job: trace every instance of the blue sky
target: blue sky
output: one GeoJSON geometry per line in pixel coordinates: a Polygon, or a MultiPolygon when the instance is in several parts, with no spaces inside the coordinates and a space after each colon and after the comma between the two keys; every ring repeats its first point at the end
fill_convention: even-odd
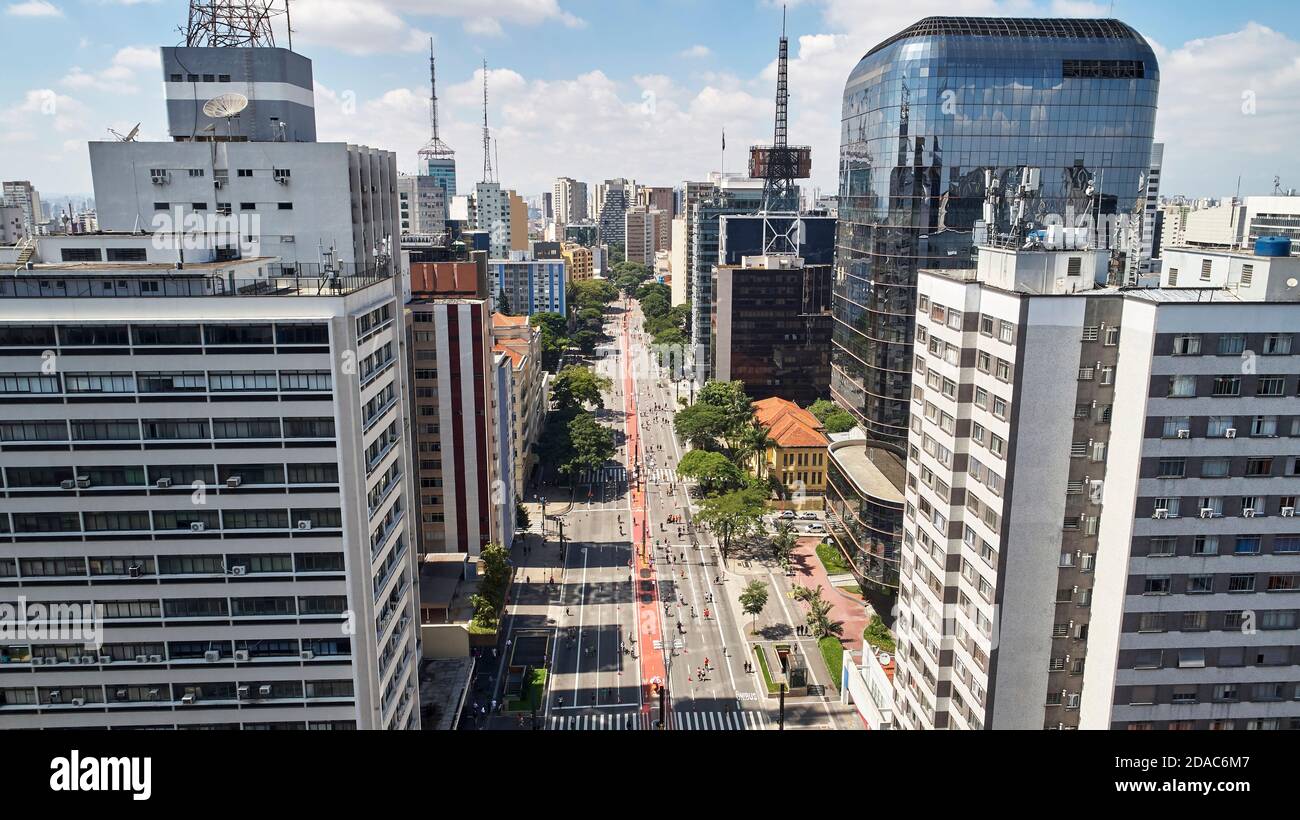
{"type": "MultiPolygon", "coordinates": [[[[458,152],[462,187],[476,181],[480,166],[481,60],[488,59],[492,126],[498,142],[502,182],[531,196],[560,174],[591,181],[625,175],[649,184],[675,184],[719,168],[719,130],[728,129],[727,169],[740,170],[745,145],[771,139],[773,67],[781,4],[755,0],[293,0],[294,47],[314,59],[320,138],[364,143],[397,151],[401,168],[413,169],[416,149],[427,137],[427,42],[435,37],[444,137],[458,152]]],[[[1113,12],[1152,40],[1163,69],[1157,137],[1166,140],[1165,193],[1231,195],[1241,174],[1243,194],[1268,192],[1277,174],[1285,187],[1300,187],[1300,164],[1295,147],[1300,128],[1300,14],[1293,0],[1188,1],[1116,0],[1113,12]]],[[[0,179],[28,178],[47,192],[90,192],[86,142],[143,122],[142,139],[165,137],[156,47],[178,43],[187,5],[179,0],[0,0],[0,25],[9,54],[0,83],[0,179]]],[[[1086,0],[800,0],[789,4],[792,141],[814,145],[814,185],[829,193],[835,186],[840,91],[850,68],[874,43],[927,14],[1006,14],[1108,16],[1111,3],[1086,0]]]]}

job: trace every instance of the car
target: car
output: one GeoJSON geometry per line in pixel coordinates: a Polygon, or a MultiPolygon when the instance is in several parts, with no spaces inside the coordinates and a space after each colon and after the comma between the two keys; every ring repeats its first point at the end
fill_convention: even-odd
{"type": "Polygon", "coordinates": [[[818,513],[811,511],[806,511],[799,514],[799,518],[802,520],[808,520],[815,521],[819,520],[818,513]]]}
{"type": "Polygon", "coordinates": [[[825,527],[820,523],[811,523],[806,526],[805,530],[809,533],[825,533],[826,531],[825,527]]]}
{"type": "Polygon", "coordinates": [[[794,519],[796,514],[791,510],[784,510],[777,515],[776,518],[785,520],[794,519]]]}

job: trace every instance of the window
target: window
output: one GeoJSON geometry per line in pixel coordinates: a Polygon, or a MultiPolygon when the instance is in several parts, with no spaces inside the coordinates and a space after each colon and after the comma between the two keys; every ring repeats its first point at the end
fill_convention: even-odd
{"type": "Polygon", "coordinates": [[[1287,334],[1269,334],[1264,337],[1262,349],[1262,353],[1268,355],[1285,355],[1291,353],[1292,341],[1292,337],[1287,334]]]}
{"type": "Polygon", "coordinates": [[[1010,344],[1014,339],[1014,327],[1010,322],[1004,321],[999,321],[999,327],[998,336],[1000,341],[1010,344]]]}
{"type": "Polygon", "coordinates": [[[1251,431],[1251,436],[1268,437],[1275,437],[1277,434],[1277,416],[1256,416],[1252,418],[1251,431]]]}
{"type": "Polygon", "coordinates": [[[983,335],[991,337],[993,336],[994,328],[994,320],[991,316],[984,315],[979,316],[979,332],[983,335]]]}
{"type": "Polygon", "coordinates": [[[1191,397],[1196,395],[1196,384],[1195,377],[1190,375],[1180,375],[1171,378],[1169,384],[1168,397],[1191,397]]]}
{"type": "Polygon", "coordinates": [[[1229,592],[1253,592],[1255,588],[1255,576],[1252,574],[1236,574],[1229,576],[1228,589],[1229,592]]]}
{"type": "Polygon", "coordinates": [[[1212,259],[1203,259],[1200,272],[1200,281],[1207,282],[1211,280],[1212,264],[1212,259]]]}
{"type": "Polygon", "coordinates": [[[1144,582],[1144,594],[1151,595],[1160,595],[1169,594],[1171,583],[1169,576],[1148,576],[1144,582]]]}
{"type": "Polygon", "coordinates": [[[1246,462],[1246,476],[1267,476],[1271,475],[1273,462],[1272,458],[1264,457],[1256,457],[1254,458],[1248,458],[1246,462]]]}
{"type": "Polygon", "coordinates": [[[1235,429],[1235,418],[1231,416],[1209,416],[1207,419],[1207,437],[1222,437],[1226,435],[1228,430],[1235,429]]]}
{"type": "Polygon", "coordinates": [[[1244,334],[1225,334],[1218,337],[1218,355],[1240,355],[1245,349],[1245,338],[1244,334]]]}
{"type": "Polygon", "coordinates": [[[1103,344],[1107,346],[1115,346],[1118,344],[1120,328],[1116,327],[1106,327],[1103,344]]]}
{"type": "Polygon", "coordinates": [[[1260,377],[1257,382],[1256,391],[1256,396],[1280,396],[1284,395],[1285,385],[1285,378],[1278,376],[1272,376],[1268,377],[1260,377]]]}
{"type": "Polygon", "coordinates": [[[293,210],[293,202],[278,202],[277,205],[278,210],[293,210]]]}
{"type": "Polygon", "coordinates": [[[1238,396],[1240,393],[1240,377],[1236,376],[1218,376],[1213,379],[1211,395],[1217,397],[1225,397],[1238,396]]]}
{"type": "Polygon", "coordinates": [[[1174,438],[1186,436],[1186,431],[1190,431],[1190,419],[1186,416],[1180,417],[1165,417],[1162,435],[1166,438],[1174,438]]]}
{"type": "Polygon", "coordinates": [[[1189,335],[1187,336],[1176,336],[1173,341],[1173,351],[1174,355],[1196,355],[1200,353],[1201,343],[1200,335],[1189,335]]]}
{"type": "Polygon", "coordinates": [[[1163,478],[1181,478],[1185,476],[1185,458],[1163,458],[1159,460],[1157,476],[1163,478]]]}
{"type": "Polygon", "coordinates": [[[1200,556],[1214,555],[1218,555],[1218,536],[1204,535],[1196,535],[1193,542],[1192,554],[1200,556]]]}

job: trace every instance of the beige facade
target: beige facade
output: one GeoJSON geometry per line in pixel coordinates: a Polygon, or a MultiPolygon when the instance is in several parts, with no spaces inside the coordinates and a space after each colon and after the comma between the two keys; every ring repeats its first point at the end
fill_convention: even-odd
{"type": "Polygon", "coordinates": [[[562,255],[566,263],[570,282],[589,280],[593,277],[593,258],[591,249],[575,243],[563,243],[562,255]]]}
{"type": "Polygon", "coordinates": [[[528,474],[536,460],[532,451],[544,422],[546,402],[546,375],[541,366],[541,331],[531,326],[525,316],[510,316],[497,313],[492,316],[492,332],[494,351],[506,354],[511,359],[514,417],[514,454],[516,494],[522,499],[528,474]]]}

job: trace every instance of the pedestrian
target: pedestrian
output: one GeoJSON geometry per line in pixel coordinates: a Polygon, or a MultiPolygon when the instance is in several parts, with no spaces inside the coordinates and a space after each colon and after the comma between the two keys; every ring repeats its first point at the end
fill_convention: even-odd
{"type": "Polygon", "coordinates": [[[492,647],[492,656],[494,659],[497,658],[498,652],[497,647],[493,646],[495,647],[492,647]]]}

